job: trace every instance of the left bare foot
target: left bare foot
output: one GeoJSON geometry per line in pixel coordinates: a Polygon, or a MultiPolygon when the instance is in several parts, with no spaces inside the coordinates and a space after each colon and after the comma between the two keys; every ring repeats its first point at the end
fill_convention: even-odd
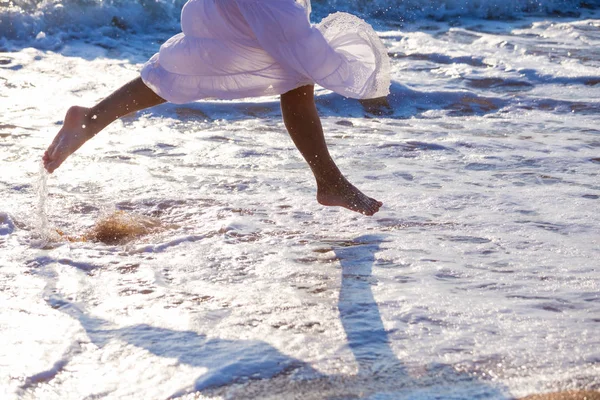
{"type": "Polygon", "coordinates": [[[370,216],[374,214],[379,210],[383,203],[367,196],[345,179],[345,178],[341,178],[334,184],[318,184],[317,200],[320,204],[328,206],[340,206],[359,213],[370,216]]]}

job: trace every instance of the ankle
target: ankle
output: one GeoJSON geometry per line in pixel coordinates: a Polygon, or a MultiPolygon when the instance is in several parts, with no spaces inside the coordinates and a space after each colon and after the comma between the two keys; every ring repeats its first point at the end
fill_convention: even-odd
{"type": "Polygon", "coordinates": [[[84,115],[82,126],[84,132],[89,139],[95,136],[103,128],[98,125],[98,116],[89,109],[84,115]]]}
{"type": "Polygon", "coordinates": [[[327,165],[310,165],[310,166],[318,186],[319,185],[329,185],[345,181],[345,178],[341,172],[335,164],[327,165]]]}
{"type": "Polygon", "coordinates": [[[330,193],[334,193],[344,189],[350,185],[349,181],[340,173],[336,175],[330,175],[326,177],[320,177],[316,179],[317,183],[317,192],[325,194],[330,193]]]}
{"type": "Polygon", "coordinates": [[[92,109],[84,107],[78,106],[73,106],[68,110],[65,122],[73,125],[80,133],[84,134],[87,139],[91,138],[100,131],[97,125],[97,115],[95,115],[92,109]]]}

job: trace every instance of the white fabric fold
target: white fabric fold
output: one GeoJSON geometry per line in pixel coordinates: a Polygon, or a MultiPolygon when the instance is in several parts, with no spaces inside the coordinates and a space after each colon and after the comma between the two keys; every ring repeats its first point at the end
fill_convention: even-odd
{"type": "Polygon", "coordinates": [[[141,73],[143,81],[160,96],[173,103],[183,103],[206,98],[231,99],[281,94],[300,86],[315,83],[347,97],[360,98],[382,97],[388,94],[390,82],[388,57],[384,46],[370,25],[356,17],[345,13],[332,14],[316,26],[311,25],[308,18],[310,3],[306,0],[301,3],[291,0],[189,0],[182,9],[182,32],[169,39],[144,66],[141,73]]]}

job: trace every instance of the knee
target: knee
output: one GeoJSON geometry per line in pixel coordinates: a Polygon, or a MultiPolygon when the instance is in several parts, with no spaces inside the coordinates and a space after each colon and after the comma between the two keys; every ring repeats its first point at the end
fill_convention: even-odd
{"type": "Polygon", "coordinates": [[[281,102],[282,106],[287,107],[293,107],[293,108],[305,106],[314,106],[314,86],[310,85],[305,85],[307,86],[302,86],[287,92],[281,95],[281,102]]]}
{"type": "Polygon", "coordinates": [[[297,97],[299,98],[310,97],[314,96],[314,85],[305,85],[291,90],[281,95],[283,99],[283,97],[297,97]]]}

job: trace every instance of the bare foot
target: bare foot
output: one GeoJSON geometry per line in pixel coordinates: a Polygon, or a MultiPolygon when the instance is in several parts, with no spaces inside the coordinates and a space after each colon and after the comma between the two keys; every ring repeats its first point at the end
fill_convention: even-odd
{"type": "Polygon", "coordinates": [[[328,206],[339,206],[370,216],[374,214],[379,210],[383,203],[367,196],[345,179],[341,178],[336,184],[318,184],[317,200],[320,204],[328,206]]]}
{"type": "Polygon", "coordinates": [[[45,169],[50,173],[54,172],[65,160],[68,157],[78,149],[88,140],[93,136],[90,127],[86,125],[90,109],[82,107],[74,106],[68,110],[64,120],[63,126],[58,133],[44,154],[43,161],[45,169]]]}

